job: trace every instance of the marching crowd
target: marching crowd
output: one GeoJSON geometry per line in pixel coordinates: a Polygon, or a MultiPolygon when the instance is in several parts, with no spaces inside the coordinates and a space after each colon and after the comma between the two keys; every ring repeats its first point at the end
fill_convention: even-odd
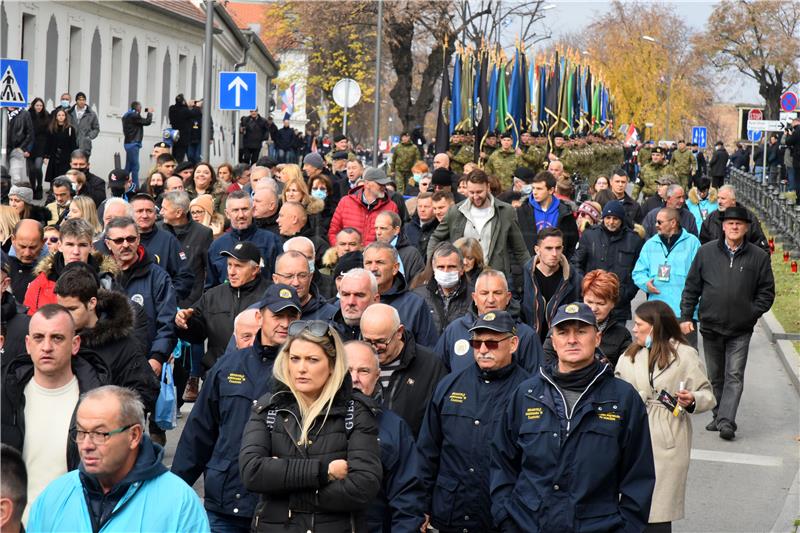
{"type": "MultiPolygon", "coordinates": [[[[4,531],[33,531],[398,532],[671,531],[671,522],[682,519],[694,413],[713,411],[707,430],[733,441],[750,338],[757,320],[776,297],[767,243],[758,222],[725,181],[710,180],[682,140],[672,151],[657,147],[629,173],[622,159],[588,177],[591,188],[581,196],[571,175],[573,140],[522,135],[518,146],[508,133],[475,150],[468,132],[457,132],[448,153],[434,154],[431,168],[406,131],[387,171],[365,167],[342,135],[325,156],[311,149],[299,165],[275,161],[245,142],[241,163],[212,166],[158,142],[142,184],[131,166],[97,177],[86,147],[71,146],[43,180],[33,171],[29,185],[14,183],[0,212],[2,239],[2,485],[0,523],[4,531]],[[173,368],[178,403],[193,403],[180,436],[156,424],[154,414],[168,369],[173,368]],[[166,439],[179,439],[171,468],[162,464],[166,439]],[[202,476],[205,484],[202,503],[191,486],[202,476]],[[632,305],[640,290],[647,301],[632,305]]],[[[126,137],[140,144],[144,121],[125,116],[126,137]]],[[[614,142],[598,138],[592,143],[614,152],[614,142]]],[[[35,134],[24,153],[38,155],[35,134]]],[[[69,110],[54,113],[55,129],[69,110]]]]}

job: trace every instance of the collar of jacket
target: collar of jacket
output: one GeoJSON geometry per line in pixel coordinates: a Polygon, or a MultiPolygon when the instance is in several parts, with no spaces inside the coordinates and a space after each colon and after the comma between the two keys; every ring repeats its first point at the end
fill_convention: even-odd
{"type": "MultiPolygon", "coordinates": [[[[472,206],[471,202],[469,198],[465,199],[458,207],[458,209],[467,219],[471,221],[470,214],[470,210],[472,206]]],[[[487,198],[489,201],[489,206],[492,210],[492,215],[490,216],[490,220],[497,215],[497,209],[495,200],[494,196],[490,193],[487,198]]]]}
{"type": "Polygon", "coordinates": [[[127,338],[133,330],[134,315],[127,297],[121,293],[100,289],[98,293],[95,310],[98,320],[93,328],[85,328],[79,332],[81,338],[82,346],[89,348],[101,347],[109,343],[127,338]]]}
{"type": "MultiPolygon", "coordinates": [[[[570,266],[569,262],[563,254],[562,254],[560,258],[560,265],[562,269],[563,278],[566,282],[570,277],[570,266]]],[[[535,276],[535,269],[539,261],[538,255],[532,258],[531,263],[531,275],[535,276]]]]}
{"type": "Polygon", "coordinates": [[[137,253],[137,260],[129,267],[127,271],[123,271],[123,275],[127,274],[128,279],[132,279],[146,275],[147,269],[152,263],[152,259],[142,244],[140,244],[137,253]]]}
{"type": "MultiPolygon", "coordinates": [[[[463,274],[459,279],[459,281],[455,288],[455,291],[448,297],[451,299],[455,298],[463,294],[463,293],[469,286],[469,282],[467,281],[466,274],[463,274]]],[[[433,295],[440,296],[439,286],[437,282],[432,277],[425,285],[429,292],[433,295]]]]}
{"type": "Polygon", "coordinates": [[[255,223],[256,222],[252,222],[248,227],[241,230],[232,227],[230,231],[233,236],[239,241],[243,241],[250,240],[254,236],[258,229],[255,223]]]}
{"type": "Polygon", "coordinates": [[[404,330],[403,335],[403,347],[398,357],[400,364],[395,370],[395,372],[402,370],[410,366],[416,357],[416,344],[412,333],[408,330],[404,330]]]}
{"type": "MultiPolygon", "coordinates": [[[[294,395],[286,384],[278,380],[273,378],[271,389],[272,392],[269,398],[265,398],[268,407],[292,410],[300,418],[297,400],[294,395]]],[[[331,407],[330,414],[337,414],[341,415],[346,414],[348,399],[354,396],[354,391],[349,373],[346,373],[342,384],[335,395],[331,407]]],[[[363,402],[364,395],[358,392],[359,400],[363,402]]],[[[263,402],[259,400],[260,406],[263,402]]],[[[325,416],[324,413],[319,416],[325,416]]]]}
{"type": "Polygon", "coordinates": [[[251,352],[255,355],[261,358],[261,362],[274,361],[283,345],[267,346],[263,345],[261,339],[261,329],[259,329],[255,336],[251,352]]]}
{"type": "Polygon", "coordinates": [[[511,363],[498,369],[488,370],[484,370],[479,367],[477,363],[475,363],[475,367],[477,370],[478,379],[489,381],[501,381],[506,379],[517,369],[516,354],[515,353],[512,357],[511,363]]]}
{"type": "Polygon", "coordinates": [[[193,228],[193,224],[198,224],[189,218],[187,224],[175,225],[168,224],[164,221],[162,228],[166,231],[171,233],[177,237],[179,241],[184,236],[190,233],[193,228]]]}
{"type": "MultiPolygon", "coordinates": [[[[724,234],[723,232],[717,240],[718,247],[726,256],[730,257],[731,253],[730,249],[726,243],[724,234]]],[[[739,246],[733,253],[733,257],[736,257],[742,254],[746,253],[748,246],[753,244],[749,242],[746,233],[744,240],[739,246]]]]}
{"type": "Polygon", "coordinates": [[[404,276],[398,272],[394,277],[392,286],[390,288],[386,293],[380,295],[382,298],[399,296],[407,291],[407,285],[404,276]]]}

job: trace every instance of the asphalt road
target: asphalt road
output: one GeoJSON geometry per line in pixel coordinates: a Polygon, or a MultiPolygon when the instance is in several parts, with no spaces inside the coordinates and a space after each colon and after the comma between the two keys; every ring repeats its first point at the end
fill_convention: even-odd
{"type": "MultiPolygon", "coordinates": [[[[800,516],[800,497],[796,491],[790,495],[790,489],[800,467],[798,440],[800,433],[800,401],[774,351],[758,326],[752,338],[745,380],[745,388],[737,419],[739,428],[735,440],[730,442],[720,439],[717,433],[707,432],[704,428],[711,417],[710,413],[697,414],[693,419],[694,432],[692,456],[686,496],[686,518],[673,524],[673,531],[707,533],[793,531],[792,521],[800,516]]],[[[171,465],[180,432],[192,405],[183,405],[183,416],[177,429],[169,432],[164,464],[171,465]]],[[[202,477],[193,487],[203,496],[202,477]]]]}

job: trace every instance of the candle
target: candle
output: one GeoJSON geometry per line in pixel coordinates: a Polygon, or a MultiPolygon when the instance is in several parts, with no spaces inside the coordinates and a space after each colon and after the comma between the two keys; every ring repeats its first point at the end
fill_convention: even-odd
{"type": "Polygon", "coordinates": [[[792,273],[796,273],[798,272],[798,268],[797,261],[792,261],[791,264],[791,269],[792,273]]]}

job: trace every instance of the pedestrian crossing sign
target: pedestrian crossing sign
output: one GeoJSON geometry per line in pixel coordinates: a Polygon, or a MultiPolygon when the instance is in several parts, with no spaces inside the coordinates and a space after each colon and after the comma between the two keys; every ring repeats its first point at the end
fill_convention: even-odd
{"type": "Polygon", "coordinates": [[[0,102],[0,106],[7,107],[23,107],[28,105],[28,61],[12,59],[0,58],[0,102]]]}

